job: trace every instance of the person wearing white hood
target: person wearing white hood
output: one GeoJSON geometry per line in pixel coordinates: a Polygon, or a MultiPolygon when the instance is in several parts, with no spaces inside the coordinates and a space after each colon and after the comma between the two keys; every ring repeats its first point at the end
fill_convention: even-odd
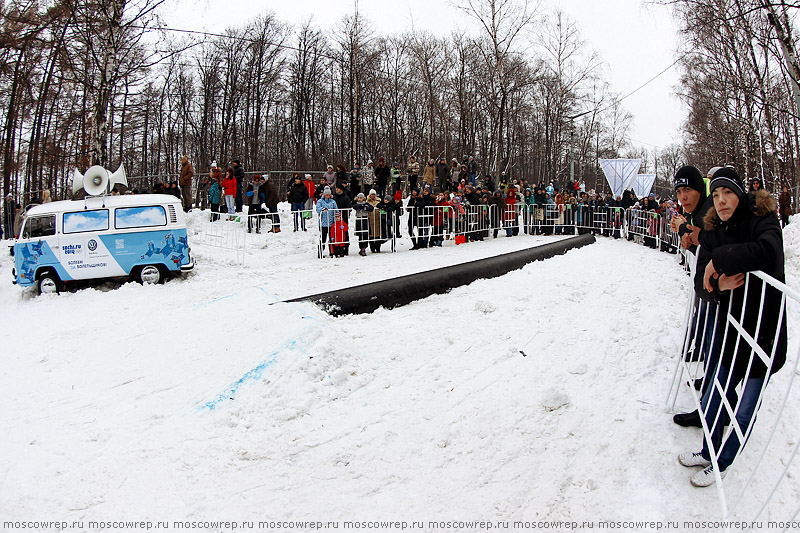
{"type": "Polygon", "coordinates": [[[322,246],[321,250],[324,252],[326,242],[330,232],[330,228],[335,224],[335,213],[340,210],[332,196],[330,187],[325,187],[322,198],[316,203],[316,210],[319,216],[319,220],[322,246]]]}

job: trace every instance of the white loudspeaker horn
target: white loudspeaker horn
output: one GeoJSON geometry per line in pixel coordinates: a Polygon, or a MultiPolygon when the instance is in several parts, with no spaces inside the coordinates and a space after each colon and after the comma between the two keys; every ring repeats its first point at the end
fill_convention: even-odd
{"type": "Polygon", "coordinates": [[[128,186],[127,177],[124,167],[121,163],[119,167],[115,172],[110,175],[109,180],[109,187],[113,188],[117,184],[123,185],[126,187],[128,186]]]}
{"type": "Polygon", "coordinates": [[[108,187],[109,181],[109,172],[101,166],[96,165],[89,168],[83,178],[83,187],[88,195],[95,196],[105,193],[108,187]]]}
{"type": "Polygon", "coordinates": [[[73,182],[72,186],[73,190],[73,194],[77,194],[81,190],[83,189],[83,182],[84,176],[80,173],[78,169],[75,169],[73,175],[73,182]]]}

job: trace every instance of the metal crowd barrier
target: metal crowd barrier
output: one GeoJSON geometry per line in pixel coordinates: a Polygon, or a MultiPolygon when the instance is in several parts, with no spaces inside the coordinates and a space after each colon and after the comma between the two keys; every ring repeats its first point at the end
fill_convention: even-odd
{"type": "Polygon", "coordinates": [[[388,244],[390,252],[396,252],[396,242],[399,225],[393,212],[383,209],[375,208],[368,212],[360,212],[354,209],[331,209],[317,214],[314,222],[319,232],[319,238],[317,242],[317,249],[318,257],[342,257],[351,253],[355,247],[359,252],[368,249],[373,253],[379,253],[387,250],[381,246],[388,244]]]}
{"type": "MultiPolygon", "coordinates": [[[[800,435],[787,435],[777,429],[786,427],[780,423],[791,414],[785,412],[798,371],[800,350],[787,350],[785,367],[770,380],[751,379],[752,364],[758,360],[770,369],[774,361],[780,325],[786,318],[786,302],[800,303],[800,293],[762,272],[746,273],[742,309],[711,304],[697,297],[694,290],[695,256],[683,249],[682,254],[689,272],[690,295],[685,312],[684,342],[667,399],[669,409],[673,412],[680,392],[688,389],[694,407],[700,411],[704,437],[715,472],[716,488],[724,520],[737,518],[756,525],[764,514],[773,522],[787,524],[795,523],[800,515],[800,505],[787,510],[775,497],[787,478],[792,477],[791,468],[800,448],[800,435]],[[757,456],[754,463],[749,461],[743,470],[736,462],[745,447],[740,445],[728,470],[744,473],[745,483],[732,482],[737,476],[720,477],[718,461],[725,447],[749,442],[748,456],[757,456]],[[766,291],[780,294],[780,310],[775,331],[761,332],[766,291]],[[772,484],[768,494],[754,492],[750,487],[766,464],[782,464],[782,473],[772,484]],[[737,357],[749,353],[744,377],[740,380],[733,376],[733,365],[727,370],[720,363],[722,351],[726,345],[732,345],[737,357]],[[789,440],[793,448],[789,456],[766,457],[776,434],[789,440]],[[745,395],[756,396],[754,411],[745,426],[735,422],[741,408],[746,411],[748,404],[741,401],[745,395]],[[771,348],[764,349],[756,341],[763,332],[775,339],[771,348]],[[751,297],[757,298],[757,317],[744,315],[751,297]],[[759,507],[753,516],[740,516],[743,502],[759,507]],[[769,401],[771,409],[760,412],[768,382],[772,382],[769,401]],[[715,447],[712,435],[716,431],[720,441],[715,447]],[[732,485],[733,498],[728,497],[727,491],[732,485]],[[755,429],[756,417],[761,420],[755,429]],[[781,395],[783,400],[774,405],[781,395]]],[[[686,445],[698,447],[700,443],[693,442],[686,445]]],[[[746,529],[761,529],[754,525],[746,529]]]]}
{"type": "MultiPolygon", "coordinates": [[[[511,206],[484,205],[426,206],[413,215],[403,205],[400,217],[393,211],[386,211],[367,220],[371,231],[366,231],[364,224],[360,224],[356,235],[356,213],[351,210],[338,210],[347,224],[347,232],[342,236],[341,227],[337,234],[347,241],[347,246],[334,240],[334,245],[346,248],[348,256],[352,243],[359,241],[376,250],[378,243],[389,243],[390,251],[396,251],[398,238],[406,233],[416,245],[420,239],[428,246],[491,239],[508,235],[570,235],[590,233],[617,238],[623,238],[674,253],[680,248],[680,239],[669,227],[668,223],[654,212],[612,207],[599,207],[571,204],[552,204],[542,205],[517,203],[511,206]]],[[[323,229],[331,225],[320,225],[320,217],[314,208],[308,210],[271,212],[261,206],[258,213],[229,215],[224,212],[211,213],[209,223],[227,221],[232,217],[244,230],[246,238],[233,231],[203,224],[195,230],[200,242],[225,248],[241,250],[246,246],[241,242],[246,240],[251,247],[265,247],[276,227],[283,231],[309,231],[316,238],[317,256],[331,255],[329,234],[323,244],[323,229]]]]}

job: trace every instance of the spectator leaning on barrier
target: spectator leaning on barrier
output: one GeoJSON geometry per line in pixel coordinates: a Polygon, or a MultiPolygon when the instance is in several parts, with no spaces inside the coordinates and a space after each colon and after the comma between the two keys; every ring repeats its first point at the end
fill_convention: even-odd
{"type": "Polygon", "coordinates": [[[684,166],[675,174],[675,190],[679,201],[684,211],[684,216],[674,216],[670,223],[672,230],[680,235],[682,247],[694,253],[699,242],[699,236],[705,215],[714,203],[706,194],[706,186],[701,173],[695,166],[684,166]]]}
{"type": "Polygon", "coordinates": [[[367,203],[365,195],[359,192],[356,196],[353,208],[355,212],[355,234],[358,238],[359,242],[359,256],[366,256],[366,249],[368,245],[370,224],[369,221],[369,215],[374,209],[372,205],[367,203]]]}
{"type": "Polygon", "coordinates": [[[414,250],[421,248],[422,241],[419,235],[419,230],[417,230],[417,234],[415,236],[414,228],[419,226],[420,216],[424,210],[424,202],[419,194],[419,190],[415,188],[411,190],[411,194],[407,201],[406,210],[408,213],[408,220],[407,224],[408,228],[408,233],[412,241],[413,245],[411,249],[414,250]]]}
{"type": "Polygon", "coordinates": [[[264,202],[263,189],[261,189],[261,175],[256,175],[253,179],[253,183],[248,184],[245,195],[247,199],[248,211],[248,218],[247,231],[251,233],[253,225],[255,222],[256,232],[260,234],[261,226],[261,222],[263,215],[262,203],[264,202]]]}
{"type": "MultiPolygon", "coordinates": [[[[674,215],[670,221],[670,228],[680,235],[682,247],[692,253],[696,253],[705,215],[713,206],[713,200],[706,195],[706,184],[699,170],[692,166],[683,166],[675,175],[674,184],[677,197],[684,211],[684,215],[674,215]]],[[[695,344],[690,348],[691,354],[687,354],[688,360],[699,359],[701,348],[705,351],[707,373],[712,372],[717,352],[716,346],[710,346],[716,309],[713,304],[699,306],[699,300],[696,300],[695,311],[692,322],[702,333],[695,335],[695,344]]],[[[677,414],[672,418],[676,424],[686,427],[691,426],[702,427],[699,411],[695,410],[690,412],[677,414]]],[[[710,380],[705,380],[707,387],[710,380]]]]}
{"type": "MultiPolygon", "coordinates": [[[[740,319],[742,327],[769,357],[773,353],[771,360],[765,362],[739,334],[732,324],[724,318],[718,321],[716,335],[723,340],[716,377],[725,392],[726,401],[735,411],[734,421],[745,437],[755,416],[762,392],[770,376],[785,364],[787,343],[785,308],[780,291],[752,275],[745,289],[745,273],[759,270],[781,282],[785,281],[782,233],[774,199],[764,190],[748,196],[736,171],[726,167],[715,173],[710,185],[714,206],[705,216],[695,278],[696,291],[704,298],[716,302],[733,317],[740,319]],[[743,381],[743,386],[737,395],[736,389],[743,381]]],[[[713,448],[718,454],[719,475],[723,477],[743,446],[735,431],[729,431],[727,440],[723,443],[726,425],[729,421],[724,410],[720,389],[712,385],[705,392],[702,402],[713,448]]],[[[685,466],[705,467],[693,475],[691,481],[694,486],[707,486],[715,482],[709,443],[704,439],[702,452],[681,454],[678,461],[685,466]]]]}
{"type": "Polygon", "coordinates": [[[319,220],[321,236],[321,240],[323,245],[323,250],[331,229],[335,222],[335,213],[339,210],[336,202],[332,197],[331,191],[329,187],[326,187],[323,192],[323,197],[316,203],[316,210],[319,215],[319,220]]]}

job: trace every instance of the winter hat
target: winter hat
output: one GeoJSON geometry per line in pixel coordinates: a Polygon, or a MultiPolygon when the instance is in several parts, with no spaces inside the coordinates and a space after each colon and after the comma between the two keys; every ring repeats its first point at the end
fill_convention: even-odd
{"type": "Polygon", "coordinates": [[[387,195],[384,196],[384,202],[388,203],[392,201],[392,196],[387,194],[387,195]]]}
{"type": "Polygon", "coordinates": [[[717,166],[710,168],[706,175],[707,178],[711,179],[716,172],[717,171],[721,169],[723,167],[717,166]]]}
{"type": "Polygon", "coordinates": [[[693,166],[684,166],[675,173],[674,184],[675,190],[681,187],[688,187],[701,193],[704,197],[706,188],[703,177],[698,169],[693,166]]]}
{"type": "Polygon", "coordinates": [[[366,198],[364,194],[363,193],[359,193],[356,195],[356,199],[358,200],[360,199],[364,199],[366,198]]]}
{"type": "Polygon", "coordinates": [[[329,195],[331,194],[331,190],[330,187],[326,186],[323,191],[323,195],[329,195]]]}
{"type": "Polygon", "coordinates": [[[398,200],[402,199],[402,195],[401,191],[398,190],[395,194],[394,197],[394,199],[398,200]]]}
{"type": "Polygon", "coordinates": [[[372,195],[376,195],[377,193],[375,189],[370,189],[369,193],[367,194],[372,195]]]}
{"type": "Polygon", "coordinates": [[[710,191],[712,194],[714,190],[719,187],[726,187],[734,191],[741,199],[745,194],[745,190],[741,179],[735,170],[729,167],[723,167],[715,172],[710,184],[710,191]]]}
{"type": "Polygon", "coordinates": [[[756,182],[758,182],[760,186],[760,189],[763,189],[764,186],[763,181],[760,177],[756,176],[757,177],[753,177],[751,181],[751,186],[756,182]]]}

